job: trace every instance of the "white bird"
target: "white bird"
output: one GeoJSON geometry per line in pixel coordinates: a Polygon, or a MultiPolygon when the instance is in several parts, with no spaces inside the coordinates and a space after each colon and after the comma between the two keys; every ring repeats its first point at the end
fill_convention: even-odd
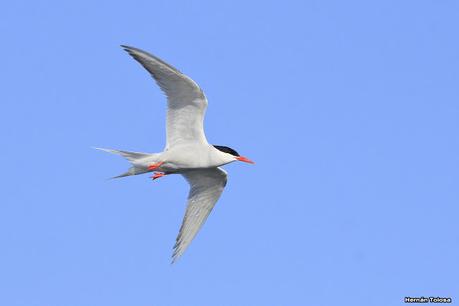
{"type": "Polygon", "coordinates": [[[140,49],[122,45],[125,50],[148,71],[167,97],[166,144],[164,151],[160,153],[144,153],[110,149],[98,149],[123,156],[133,165],[126,173],[114,177],[117,178],[146,173],[154,171],[153,180],[169,174],[182,174],[190,186],[186,211],[173,251],[172,262],[176,261],[185,251],[205,221],[222,193],[227,181],[227,173],[220,166],[236,161],[252,163],[248,158],[241,156],[234,150],[225,146],[210,145],[207,141],[203,127],[203,121],[208,102],[202,90],[193,80],[162,60],[140,49]]]}

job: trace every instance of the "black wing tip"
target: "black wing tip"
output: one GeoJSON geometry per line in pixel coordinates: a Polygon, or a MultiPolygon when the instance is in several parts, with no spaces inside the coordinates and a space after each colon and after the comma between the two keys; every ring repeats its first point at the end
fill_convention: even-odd
{"type": "Polygon", "coordinates": [[[161,60],[155,56],[141,49],[134,47],[126,45],[120,45],[128,54],[138,61],[143,65],[144,65],[141,60],[141,58],[145,57],[149,57],[154,59],[167,65],[167,66],[171,66],[169,64],[165,63],[161,60]]]}
{"type": "Polygon", "coordinates": [[[176,249],[174,249],[171,260],[171,265],[175,264],[177,261],[181,256],[182,255],[178,254],[178,250],[176,249]]]}
{"type": "MultiPolygon", "coordinates": [[[[173,250],[171,264],[172,264],[176,263],[179,258],[183,255],[183,251],[181,244],[182,242],[180,237],[178,236],[176,239],[176,241],[173,247],[173,250]]],[[[181,234],[181,229],[180,232],[181,234]]]]}
{"type": "Polygon", "coordinates": [[[120,45],[123,49],[125,51],[130,55],[134,57],[137,56],[143,55],[147,55],[153,57],[153,56],[145,51],[138,48],[126,45],[120,45]]]}
{"type": "Polygon", "coordinates": [[[122,44],[120,45],[124,50],[128,51],[129,50],[135,50],[136,48],[134,47],[122,44]]]}
{"type": "Polygon", "coordinates": [[[137,48],[126,45],[120,45],[123,49],[125,51],[131,55],[132,56],[136,55],[135,54],[135,52],[143,52],[143,51],[137,48]]]}
{"type": "Polygon", "coordinates": [[[140,61],[139,59],[143,57],[149,57],[158,62],[164,65],[173,71],[179,74],[183,74],[182,72],[173,66],[166,62],[160,58],[148,52],[138,48],[125,45],[121,44],[120,46],[130,55],[137,60],[140,61]]]}

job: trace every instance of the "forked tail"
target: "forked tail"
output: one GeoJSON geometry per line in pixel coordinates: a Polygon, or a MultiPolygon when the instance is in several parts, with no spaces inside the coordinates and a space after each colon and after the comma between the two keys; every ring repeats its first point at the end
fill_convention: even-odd
{"type": "Polygon", "coordinates": [[[146,159],[154,156],[154,154],[137,152],[133,152],[121,150],[111,149],[99,148],[95,148],[95,149],[103,151],[114,154],[120,155],[127,159],[132,165],[128,170],[128,171],[124,173],[114,177],[111,179],[141,174],[145,173],[150,171],[141,163],[146,159]]]}

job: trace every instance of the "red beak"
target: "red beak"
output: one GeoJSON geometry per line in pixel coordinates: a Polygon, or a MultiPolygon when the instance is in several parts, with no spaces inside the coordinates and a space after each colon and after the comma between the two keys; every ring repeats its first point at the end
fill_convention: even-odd
{"type": "Polygon", "coordinates": [[[248,163],[252,164],[256,164],[254,162],[247,158],[242,156],[239,156],[235,158],[237,159],[237,160],[248,163]]]}

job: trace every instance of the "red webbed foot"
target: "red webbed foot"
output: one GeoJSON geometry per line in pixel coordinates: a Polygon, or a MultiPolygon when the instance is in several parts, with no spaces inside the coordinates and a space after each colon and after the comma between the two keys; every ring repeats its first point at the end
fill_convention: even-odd
{"type": "Polygon", "coordinates": [[[154,181],[155,180],[166,175],[165,173],[161,172],[155,172],[153,176],[151,177],[154,181]]]}

